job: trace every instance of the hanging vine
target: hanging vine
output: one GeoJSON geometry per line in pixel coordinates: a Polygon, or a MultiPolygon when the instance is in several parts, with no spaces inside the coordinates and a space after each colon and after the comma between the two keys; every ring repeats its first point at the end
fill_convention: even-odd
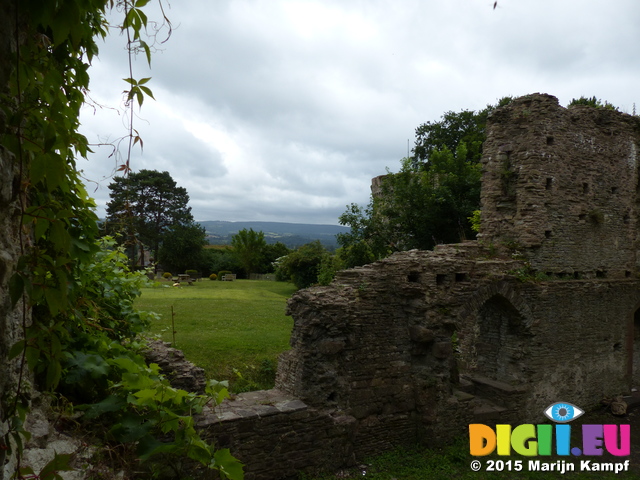
{"type": "MultiPolygon", "coordinates": [[[[24,440],[30,436],[22,427],[29,409],[29,381],[32,377],[40,389],[55,390],[73,400],[85,402],[86,417],[105,419],[109,423],[107,441],[134,441],[143,460],[174,458],[168,465],[174,469],[185,458],[191,458],[229,478],[242,479],[242,466],[225,450],[218,450],[200,439],[193,426],[192,414],[200,411],[207,402],[222,400],[226,392],[224,385],[212,382],[205,397],[173,389],[156,369],[143,364],[136,337],[148,325],[148,318],[133,309],[133,300],[139,292],[141,277],[127,272],[122,256],[110,241],[98,241],[98,219],[77,168],[76,159],[90,154],[90,144],[79,131],[79,115],[89,90],[89,65],[98,52],[97,40],[108,35],[107,12],[114,9],[124,15],[120,29],[126,33],[130,55],[141,50],[150,62],[152,48],[141,38],[149,23],[143,9],[150,0],[61,0],[53,2],[38,0],[17,0],[13,11],[15,58],[7,94],[0,99],[0,105],[6,118],[6,130],[0,137],[0,144],[14,155],[19,169],[21,214],[20,261],[8,285],[13,306],[22,305],[22,340],[12,347],[8,357],[19,359],[20,370],[12,390],[3,394],[0,424],[0,450],[18,455],[17,478],[35,474],[19,464],[24,440]],[[156,440],[158,435],[165,435],[164,441],[156,440]]],[[[146,95],[153,97],[146,78],[135,80],[130,69],[125,96],[130,118],[126,159],[119,169],[129,173],[131,148],[141,140],[133,127],[133,106],[142,104],[146,95]]],[[[41,478],[57,478],[57,471],[69,468],[67,457],[59,456],[39,474],[41,478]]]]}

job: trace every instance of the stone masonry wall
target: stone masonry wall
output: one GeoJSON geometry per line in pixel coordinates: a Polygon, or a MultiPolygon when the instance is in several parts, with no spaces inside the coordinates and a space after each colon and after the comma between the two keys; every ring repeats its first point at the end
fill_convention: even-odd
{"type": "Polygon", "coordinates": [[[625,277],[636,267],[638,214],[637,206],[638,162],[638,146],[640,142],[640,119],[607,109],[576,106],[568,109],[561,107],[554,96],[537,94],[516,99],[509,105],[495,111],[489,118],[483,159],[482,216],[482,240],[491,243],[513,243],[523,247],[533,267],[543,272],[569,274],[577,277],[606,276],[625,277]]]}

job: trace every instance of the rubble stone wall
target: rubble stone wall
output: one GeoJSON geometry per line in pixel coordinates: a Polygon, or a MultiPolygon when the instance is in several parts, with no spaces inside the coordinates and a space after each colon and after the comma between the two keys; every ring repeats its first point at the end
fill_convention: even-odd
{"type": "Polygon", "coordinates": [[[496,110],[489,118],[483,158],[482,215],[482,241],[497,243],[511,243],[522,247],[533,267],[540,271],[584,277],[625,277],[636,268],[638,215],[637,202],[638,168],[638,147],[640,143],[640,119],[607,109],[582,106],[562,108],[554,96],[537,94],[516,99],[509,106],[496,110]]]}

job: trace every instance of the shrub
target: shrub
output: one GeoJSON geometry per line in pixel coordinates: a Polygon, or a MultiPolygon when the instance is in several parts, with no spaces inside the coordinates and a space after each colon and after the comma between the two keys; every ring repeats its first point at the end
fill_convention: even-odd
{"type": "Polygon", "coordinates": [[[186,274],[190,276],[193,277],[197,276],[198,272],[198,271],[193,269],[189,269],[185,271],[185,275],[186,274]]]}
{"type": "Polygon", "coordinates": [[[210,280],[215,281],[217,279],[217,275],[214,273],[212,273],[209,277],[210,280]]]}
{"type": "Polygon", "coordinates": [[[172,276],[171,272],[164,272],[163,275],[164,278],[167,279],[173,278],[172,277],[172,276]]]}
{"type": "Polygon", "coordinates": [[[290,279],[299,289],[308,287],[314,284],[318,283],[318,274],[323,257],[327,256],[327,252],[318,239],[316,241],[303,245],[297,250],[282,258],[277,260],[278,264],[277,270],[279,270],[278,277],[290,279]]]}
{"type": "Polygon", "coordinates": [[[230,271],[224,270],[220,270],[217,275],[219,280],[222,280],[223,276],[227,274],[232,274],[232,272],[230,271]]]}

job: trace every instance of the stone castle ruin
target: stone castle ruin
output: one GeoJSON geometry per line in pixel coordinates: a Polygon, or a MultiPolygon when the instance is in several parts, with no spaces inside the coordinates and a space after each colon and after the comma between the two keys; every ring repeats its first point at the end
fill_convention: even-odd
{"type": "MultiPolygon", "coordinates": [[[[489,119],[483,159],[482,226],[478,240],[436,247],[434,251],[408,251],[366,266],[340,272],[331,285],[298,291],[289,301],[288,312],[294,319],[290,350],[281,356],[275,389],[238,395],[196,419],[202,433],[221,447],[228,447],[245,465],[246,479],[262,480],[294,477],[299,471],[332,470],[355,465],[368,456],[402,445],[438,444],[466,434],[469,422],[541,422],[541,411],[552,402],[567,401],[588,409],[605,397],[626,393],[640,382],[640,281],[638,227],[640,208],[638,158],[640,120],[611,110],[582,107],[562,108],[553,96],[537,94],[523,97],[495,111],[489,119]]],[[[0,194],[0,286],[0,358],[4,358],[20,327],[20,312],[11,311],[7,282],[18,255],[15,239],[19,230],[17,176],[10,157],[0,148],[0,177],[5,179],[0,194]]],[[[11,372],[6,361],[0,369],[0,390],[11,372]]]]}
{"type": "Polygon", "coordinates": [[[603,397],[625,393],[640,382],[640,291],[638,246],[640,122],[635,117],[609,110],[586,107],[562,108],[554,96],[536,94],[516,99],[490,116],[483,158],[482,227],[478,240],[436,247],[434,251],[406,251],[366,266],[340,272],[332,285],[301,290],[290,299],[288,310],[294,321],[290,350],[281,356],[275,390],[240,395],[200,418],[200,427],[246,463],[247,479],[287,478],[299,470],[338,469],[395,446],[443,442],[465,434],[470,422],[540,422],[543,408],[561,399],[584,407],[596,405],[603,397]]]}

